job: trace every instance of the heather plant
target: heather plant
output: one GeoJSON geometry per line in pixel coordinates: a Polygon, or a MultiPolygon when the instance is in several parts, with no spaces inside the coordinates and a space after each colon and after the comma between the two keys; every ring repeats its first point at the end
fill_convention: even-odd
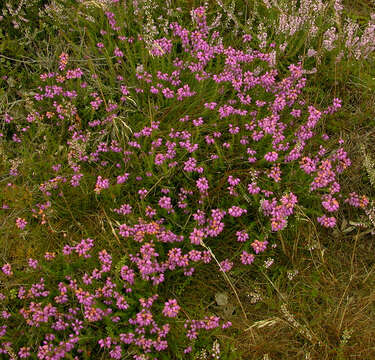
{"type": "MultiPolygon", "coordinates": [[[[374,5],[367,2],[358,2],[351,4],[340,1],[274,1],[255,1],[250,4],[232,2],[232,7],[226,2],[218,1],[220,7],[230,20],[228,26],[232,26],[241,34],[251,34],[252,42],[263,49],[270,43],[276,44],[271,55],[279,61],[279,70],[286,73],[287,64],[302,61],[305,74],[315,74],[311,83],[306,88],[314,101],[323,104],[328,105],[325,93],[329,92],[342,99],[345,105],[343,110],[349,114],[354,112],[367,113],[372,100],[371,91],[374,85],[373,81],[374,75],[374,5]]],[[[329,127],[335,134],[340,128],[333,123],[329,127]]],[[[357,123],[351,123],[353,129],[357,123]]]]}
{"type": "MultiPolygon", "coordinates": [[[[349,206],[370,212],[369,200],[366,196],[342,189],[341,182],[351,164],[344,140],[326,132],[324,126],[342,109],[342,100],[334,98],[324,107],[311,102],[305,91],[308,78],[301,62],[292,64],[275,57],[276,44],[263,35],[254,41],[255,34],[245,33],[235,42],[230,42],[218,30],[224,26],[217,17],[210,18],[207,5],[191,10],[191,22],[168,2],[168,20],[162,16],[162,10],[150,1],[80,1],[71,32],[62,34],[68,43],[51,68],[41,74],[35,87],[24,95],[25,107],[14,111],[9,107],[4,111],[1,132],[2,165],[7,175],[1,212],[8,219],[7,240],[38,238],[37,230],[54,237],[54,245],[36,244],[43,256],[27,256],[28,260],[12,262],[17,249],[9,246],[4,252],[2,304],[1,351],[10,357],[47,359],[108,357],[113,358],[195,358],[209,348],[211,358],[218,358],[221,350],[217,342],[208,344],[211,334],[205,331],[223,331],[232,324],[211,313],[198,317],[191,315],[181,299],[171,291],[171,284],[180,282],[182,287],[207,267],[222,274],[228,288],[235,291],[230,275],[248,268],[262,272],[272,266],[279,238],[284,249],[283,235],[296,228],[303,216],[323,228],[337,228],[340,212],[349,206]],[[23,202],[17,201],[17,192],[23,183],[32,184],[25,191],[23,202]],[[83,45],[76,45],[83,28],[86,33],[83,45]],[[96,240],[100,227],[107,237],[96,240]]],[[[237,292],[236,301],[245,319],[246,314],[237,292]]],[[[293,318],[284,305],[281,309],[293,325],[293,318]]],[[[230,20],[238,23],[232,6],[230,20]]]]}
{"type": "MultiPolygon", "coordinates": [[[[353,12],[350,13],[341,0],[325,2],[319,0],[285,1],[281,0],[273,1],[266,0],[253,3],[253,14],[247,18],[244,27],[249,31],[254,31],[254,36],[262,49],[267,46],[267,42],[278,41],[277,55],[289,58],[298,55],[302,59],[314,58],[319,66],[323,59],[331,52],[336,56],[335,61],[337,63],[344,59],[367,60],[374,51],[374,40],[373,36],[374,18],[371,7],[367,9],[370,15],[367,19],[363,16],[355,16],[353,12]]],[[[227,8],[222,3],[222,8],[233,17],[236,13],[235,8],[227,8]]],[[[238,15],[235,22],[239,21],[238,15]]]]}
{"type": "MultiPolygon", "coordinates": [[[[180,314],[180,306],[175,299],[160,301],[156,291],[163,278],[162,274],[168,269],[185,266],[178,260],[178,254],[170,252],[164,262],[158,262],[158,254],[151,239],[142,245],[137,256],[129,255],[132,263],[136,264],[137,271],[124,263],[129,263],[125,257],[113,267],[111,255],[104,250],[93,252],[95,248],[94,239],[86,238],[73,246],[67,245],[59,252],[45,252],[44,259],[38,260],[30,258],[22,270],[24,279],[37,281],[26,286],[12,287],[7,298],[2,294],[2,302],[11,311],[18,309],[17,313],[2,311],[2,317],[7,323],[1,327],[2,345],[2,353],[11,355],[15,350],[20,358],[27,358],[34,354],[40,359],[58,359],[76,355],[74,358],[90,358],[91,354],[106,351],[112,359],[121,359],[126,353],[136,359],[146,359],[168,348],[167,335],[170,339],[171,322],[178,327],[179,334],[185,333],[186,340],[179,338],[180,346],[184,343],[191,345],[182,349],[172,346],[175,356],[192,351],[191,344],[197,339],[199,332],[212,330],[220,327],[224,329],[230,326],[230,322],[223,322],[216,316],[207,316],[201,320],[185,319],[183,326],[173,320],[180,314]],[[152,281],[154,292],[148,283],[152,281]],[[159,313],[156,318],[153,314],[154,311],[159,313]]],[[[196,251],[183,258],[187,262],[210,261],[209,255],[196,251]]],[[[158,236],[164,229],[157,224],[143,225],[145,236],[158,236]]],[[[11,279],[18,275],[8,263],[2,267],[3,274],[11,279]]]]}
{"type": "MultiPolygon", "coordinates": [[[[148,101],[152,111],[160,114],[168,106],[168,116],[145,127],[139,122],[135,123],[130,116],[124,129],[119,132],[118,127],[124,124],[118,111],[119,106],[115,101],[103,98],[81,79],[84,74],[81,68],[65,70],[69,56],[63,52],[60,57],[59,71],[65,71],[65,76],[57,73],[41,74],[41,79],[47,83],[54,78],[62,85],[44,85],[33,98],[45,107],[50,103],[51,109],[42,114],[37,111],[27,115],[27,123],[49,122],[55,119],[62,141],[70,133],[67,164],[71,169],[70,186],[79,187],[82,176],[80,163],[99,163],[104,172],[100,174],[88,174],[87,181],[98,196],[112,185],[116,200],[123,185],[129,183],[127,166],[137,173],[136,181],[140,184],[135,192],[141,201],[140,207],[148,218],[146,207],[158,207],[160,216],[189,228],[188,218],[199,210],[203,213],[194,217],[205,219],[197,223],[203,226],[213,210],[212,221],[219,224],[219,228],[207,236],[215,237],[223,231],[224,223],[220,221],[228,214],[230,218],[258,217],[257,208],[261,204],[262,213],[271,219],[270,231],[283,230],[299,199],[307,190],[318,198],[327,214],[318,218],[323,226],[334,227],[336,220],[331,214],[338,210],[339,204],[334,194],[341,192],[337,178],[351,163],[339,140],[339,148],[327,155],[327,149],[322,145],[329,137],[325,134],[317,141],[313,131],[322,116],[329,115],[341,107],[341,100],[335,99],[332,105],[320,112],[313,106],[306,106],[300,95],[306,81],[300,65],[290,65],[291,76],[276,82],[277,72],[269,54],[257,51],[246,53],[215,43],[217,33],[211,45],[207,40],[206,23],[203,7],[193,17],[198,27],[189,41],[189,31],[176,23],[170,25],[174,37],[179,40],[189,60],[171,59],[176,69],[170,76],[162,66],[168,67],[168,61],[157,60],[171,54],[173,41],[164,37],[155,41],[154,48],[146,49],[159,65],[161,70],[146,70],[143,64],[137,66],[134,85],[124,84],[123,75],[117,75],[120,104],[129,102],[128,97],[143,107],[145,92],[150,94],[148,101]],[[197,106],[196,93],[192,87],[200,82],[204,90],[208,83],[221,94],[230,94],[238,98],[218,101],[213,91],[204,101],[201,112],[189,114],[189,110],[197,106]],[[83,98],[90,99],[91,114],[82,121],[77,105],[83,98]],[[298,160],[298,170],[292,169],[299,180],[295,186],[302,193],[296,195],[290,190],[292,164],[298,160]],[[169,120],[176,115],[184,101],[184,111],[181,115],[177,129],[168,127],[169,120]],[[189,188],[177,188],[176,183],[183,184],[175,169],[182,169],[181,175],[189,180],[189,188]],[[226,175],[217,177],[210,173],[203,177],[208,162],[212,170],[226,175]],[[111,179],[105,168],[112,164],[117,168],[111,179]],[[119,138],[119,133],[129,132],[134,140],[119,138]],[[210,68],[211,58],[224,67],[216,65],[216,74],[210,68]],[[191,72],[195,78],[191,84],[182,81],[191,72]],[[224,188],[228,191],[229,197],[215,197],[224,188]],[[62,86],[65,81],[74,84],[68,91],[62,86]],[[290,119],[282,122],[287,110],[290,107],[290,119]],[[250,215],[248,207],[253,201],[255,208],[250,215]],[[97,115],[107,114],[103,120],[93,119],[97,115]],[[249,156],[234,156],[242,150],[249,156]],[[63,99],[59,104],[54,98],[62,95],[63,99]],[[214,189],[216,193],[209,197],[209,189],[214,189]],[[204,57],[201,49],[205,49],[208,55],[204,57]],[[219,116],[220,123],[215,122],[215,116],[219,116]],[[76,94],[83,87],[82,96],[76,94]],[[239,109],[231,106],[240,103],[239,109]],[[283,172],[287,181],[282,181],[283,172]],[[176,211],[172,202],[178,205],[176,211]],[[130,94],[130,86],[135,88],[130,94]],[[248,193],[254,200],[249,200],[248,193]]],[[[59,175],[40,185],[41,192],[48,196],[68,179],[59,175]]],[[[110,26],[118,31],[114,14],[106,13],[110,26]]],[[[113,45],[117,63],[124,55],[123,51],[113,45]]],[[[197,244],[206,237],[192,233],[192,243],[197,244]]],[[[12,141],[21,143],[21,135],[13,132],[12,141]]],[[[254,237],[262,236],[260,229],[252,229],[254,237]]],[[[101,86],[98,75],[92,74],[92,80],[101,86]]],[[[194,228],[194,232],[204,232],[203,228],[194,228]]],[[[364,199],[360,206],[365,207],[368,201],[364,199]]],[[[7,115],[6,123],[11,123],[11,118],[7,115]]],[[[21,132],[28,131],[27,125],[21,132]]],[[[237,231],[250,231],[245,228],[237,231]]]]}
{"type": "Polygon", "coordinates": [[[20,29],[30,24],[34,20],[35,22],[35,14],[37,17],[37,8],[41,5],[41,1],[37,0],[26,2],[28,1],[22,0],[17,3],[8,2],[4,2],[2,5],[0,19],[2,23],[8,22],[8,29],[10,24],[13,29],[20,29]]]}

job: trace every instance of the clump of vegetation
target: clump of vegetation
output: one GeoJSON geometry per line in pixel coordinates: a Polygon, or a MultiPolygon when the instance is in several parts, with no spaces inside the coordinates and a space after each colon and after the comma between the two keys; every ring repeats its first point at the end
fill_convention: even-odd
{"type": "MultiPolygon", "coordinates": [[[[174,6],[167,0],[166,9],[154,1],[116,1],[53,1],[43,6],[20,4],[16,13],[8,4],[1,21],[7,21],[8,41],[19,28],[9,16],[33,17],[38,6],[40,22],[29,41],[19,41],[25,51],[33,48],[40,29],[47,29],[52,49],[44,60],[11,53],[3,56],[2,92],[0,142],[1,165],[4,175],[1,180],[2,248],[2,268],[0,352],[9,358],[59,359],[64,358],[160,359],[209,358],[297,358],[302,352],[307,359],[323,354],[328,359],[359,351],[350,341],[365,341],[354,332],[363,325],[371,300],[367,292],[373,277],[366,264],[366,276],[358,276],[360,244],[373,230],[373,194],[360,185],[372,180],[372,159],[364,143],[352,145],[356,125],[347,102],[350,89],[336,90],[338,84],[351,76],[350,68],[362,69],[361,80],[371,87],[371,64],[374,58],[373,17],[358,26],[339,0],[329,5],[318,2],[295,2],[287,8],[283,1],[256,1],[253,9],[223,2],[174,6]],[[315,322],[310,304],[332,310],[323,321],[328,328],[336,324],[346,292],[352,291],[365,302],[357,312],[348,310],[348,301],[336,330],[325,332],[323,324],[315,322]],[[346,274],[336,244],[354,235],[355,243],[346,245],[351,256],[346,274]],[[287,328],[292,329],[285,343],[266,345],[270,333],[275,338],[287,328]],[[364,158],[362,173],[355,184],[348,179],[364,158]],[[354,323],[346,322],[345,314],[357,314],[354,323]],[[354,279],[363,285],[363,293],[351,285],[354,279]],[[318,77],[329,69],[328,84],[318,77]],[[13,62],[24,67],[23,72],[12,70],[13,62]],[[338,76],[338,67],[349,70],[338,76]],[[326,286],[327,296],[317,295],[326,286]],[[233,25],[236,38],[227,31],[233,25]],[[62,40],[52,40],[57,32],[62,40]],[[334,286],[345,294],[335,294],[334,286]]],[[[371,95],[365,91],[357,101],[364,107],[371,95]]],[[[374,324],[367,325],[370,334],[374,324]]]]}

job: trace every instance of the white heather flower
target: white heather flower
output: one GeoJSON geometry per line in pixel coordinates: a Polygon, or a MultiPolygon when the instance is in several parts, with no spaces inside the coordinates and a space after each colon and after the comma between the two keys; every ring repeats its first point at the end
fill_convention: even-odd
{"type": "Polygon", "coordinates": [[[269,258],[264,262],[264,266],[267,268],[271,267],[274,262],[274,259],[273,258],[269,258]]]}

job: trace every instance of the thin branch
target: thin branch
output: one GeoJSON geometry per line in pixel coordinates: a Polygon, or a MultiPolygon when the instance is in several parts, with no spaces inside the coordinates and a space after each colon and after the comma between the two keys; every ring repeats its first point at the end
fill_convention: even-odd
{"type": "Polygon", "coordinates": [[[201,240],[201,245],[209,251],[211,255],[214,259],[218,265],[226,281],[228,282],[232,289],[235,294],[237,300],[240,306],[244,316],[247,321],[247,316],[245,312],[244,308],[240,300],[237,292],[234,286],[229,278],[218,261],[211,249],[201,240]]]}

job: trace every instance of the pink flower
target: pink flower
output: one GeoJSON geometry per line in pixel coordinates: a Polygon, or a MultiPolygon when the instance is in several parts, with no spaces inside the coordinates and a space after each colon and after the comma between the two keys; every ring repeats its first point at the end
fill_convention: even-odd
{"type": "Polygon", "coordinates": [[[232,326],[232,325],[231,321],[228,321],[222,324],[222,329],[226,329],[232,326]]]}
{"type": "Polygon", "coordinates": [[[173,212],[173,206],[171,200],[171,198],[166,196],[164,196],[160,198],[158,203],[160,207],[165,209],[169,212],[167,213],[173,212]]]}
{"type": "Polygon", "coordinates": [[[77,69],[68,70],[66,76],[67,79],[81,78],[83,74],[83,71],[79,68],[75,68],[77,69]]]}
{"type": "Polygon", "coordinates": [[[249,253],[245,251],[243,251],[240,258],[241,258],[241,260],[242,264],[247,265],[251,264],[254,261],[255,257],[254,255],[249,253]]]}
{"type": "Polygon", "coordinates": [[[55,172],[59,171],[61,167],[61,164],[55,164],[57,165],[53,165],[52,168],[55,172]]]}
{"type": "Polygon", "coordinates": [[[209,103],[205,103],[204,105],[206,109],[207,108],[211,110],[212,110],[216,107],[217,103],[213,102],[209,103]]]}
{"type": "Polygon", "coordinates": [[[250,34],[244,34],[242,38],[244,43],[247,42],[251,41],[252,37],[250,34]]]}
{"type": "Polygon", "coordinates": [[[206,196],[208,195],[207,191],[209,187],[207,179],[205,177],[201,177],[203,178],[199,178],[196,182],[196,185],[202,195],[206,196]]]}
{"type": "Polygon", "coordinates": [[[175,317],[177,316],[180,309],[180,307],[175,299],[170,299],[172,300],[167,301],[162,312],[164,316],[169,317],[175,317]]]}
{"type": "Polygon", "coordinates": [[[34,269],[36,269],[38,264],[38,260],[35,260],[31,258],[29,258],[28,261],[29,268],[30,267],[34,269]]]}
{"type": "Polygon", "coordinates": [[[124,55],[122,51],[117,47],[116,47],[114,51],[114,55],[118,57],[123,57],[124,55]]]}
{"type": "Polygon", "coordinates": [[[153,44],[153,46],[150,52],[153,56],[162,56],[167,53],[170,53],[172,49],[172,41],[163,37],[163,38],[155,40],[153,44]]]}
{"type": "Polygon", "coordinates": [[[327,196],[323,196],[323,199],[322,204],[325,209],[330,212],[333,212],[338,210],[339,208],[339,204],[337,200],[333,197],[330,195],[325,195],[327,196]]]}
{"type": "Polygon", "coordinates": [[[59,57],[60,59],[59,66],[59,70],[64,70],[68,62],[69,56],[67,53],[61,53],[59,57]]]}
{"type": "Polygon", "coordinates": [[[105,189],[109,187],[109,179],[104,179],[100,176],[98,176],[96,184],[94,191],[95,192],[99,195],[103,188],[104,189],[105,189]]]}
{"type": "Polygon", "coordinates": [[[56,255],[53,251],[52,253],[50,252],[46,252],[44,256],[44,258],[48,261],[53,260],[56,256],[56,255]]]}
{"type": "Polygon", "coordinates": [[[27,221],[25,219],[21,218],[17,218],[16,220],[16,224],[19,229],[23,230],[27,224],[27,221]]]}
{"type": "Polygon", "coordinates": [[[360,198],[358,194],[354,192],[350,193],[348,198],[344,201],[355,207],[359,207],[364,208],[368,205],[369,201],[367,197],[364,195],[360,198]]]}
{"type": "Polygon", "coordinates": [[[30,356],[31,355],[30,350],[32,348],[28,347],[21,347],[18,353],[19,357],[23,359],[24,358],[26,358],[30,356]]]}
{"type": "Polygon", "coordinates": [[[322,216],[317,218],[317,221],[323,226],[329,228],[333,228],[336,224],[336,218],[334,217],[328,217],[325,215],[322,216]]]}
{"type": "Polygon", "coordinates": [[[156,214],[156,210],[149,206],[147,206],[145,210],[145,213],[147,217],[151,218],[155,216],[156,214]]]}
{"type": "Polygon", "coordinates": [[[12,270],[11,269],[11,265],[7,263],[8,264],[4,264],[1,269],[2,269],[3,273],[8,276],[12,276],[13,274],[12,270]]]}
{"type": "Polygon", "coordinates": [[[129,173],[124,173],[126,174],[117,176],[117,184],[121,184],[127,181],[128,177],[129,177],[129,173]]]}
{"type": "Polygon", "coordinates": [[[132,211],[132,206],[128,204],[124,204],[118,209],[114,209],[112,210],[119,214],[126,215],[131,213],[132,211]]]}
{"type": "Polygon", "coordinates": [[[269,242],[265,241],[262,242],[258,240],[255,240],[251,245],[253,248],[256,254],[257,254],[264,251],[265,250],[268,243],[269,242]]]}
{"type": "Polygon", "coordinates": [[[249,236],[246,232],[246,231],[242,230],[244,231],[237,231],[236,234],[238,243],[239,242],[246,242],[247,239],[248,241],[249,236]]]}
{"type": "Polygon", "coordinates": [[[192,244],[199,245],[200,245],[202,239],[204,238],[205,234],[201,229],[194,228],[192,233],[190,234],[189,239],[190,239],[192,244]]]}
{"type": "Polygon", "coordinates": [[[277,160],[278,156],[278,153],[276,152],[270,152],[266,154],[265,154],[264,158],[266,158],[264,159],[270,162],[274,162],[273,161],[277,160]]]}
{"type": "Polygon", "coordinates": [[[109,337],[105,338],[107,339],[100,339],[98,342],[101,348],[106,347],[106,348],[110,348],[111,344],[111,340],[113,340],[109,337]]]}
{"type": "Polygon", "coordinates": [[[242,215],[247,213],[247,210],[236,206],[232,206],[232,207],[228,209],[228,214],[234,217],[238,217],[242,216],[242,215]]]}
{"type": "Polygon", "coordinates": [[[134,283],[135,275],[134,271],[131,269],[126,265],[125,265],[121,268],[120,272],[120,276],[122,279],[130,284],[132,284],[134,283]]]}
{"type": "Polygon", "coordinates": [[[230,175],[228,178],[228,183],[233,186],[235,186],[239,184],[240,183],[240,179],[238,178],[232,178],[234,177],[230,175]]]}
{"type": "Polygon", "coordinates": [[[139,195],[141,200],[144,199],[148,192],[146,189],[140,189],[138,192],[139,195]]]}
{"type": "Polygon", "coordinates": [[[112,359],[121,359],[122,355],[122,350],[121,346],[117,345],[114,349],[112,349],[109,353],[112,359]]]}
{"type": "Polygon", "coordinates": [[[221,267],[220,271],[225,272],[227,272],[231,270],[233,266],[233,262],[230,262],[229,259],[227,259],[223,260],[220,264],[220,268],[221,267]]]}
{"type": "Polygon", "coordinates": [[[255,194],[259,193],[260,191],[260,187],[256,185],[258,184],[255,182],[251,182],[253,183],[248,184],[248,189],[249,193],[254,195],[255,194]]]}
{"type": "Polygon", "coordinates": [[[287,226],[287,220],[286,218],[278,217],[272,217],[271,220],[271,227],[272,231],[279,231],[283,229],[287,226]]]}
{"type": "Polygon", "coordinates": [[[173,90],[172,90],[167,87],[163,89],[162,92],[166,99],[167,98],[172,98],[174,97],[174,93],[173,90]]]}

